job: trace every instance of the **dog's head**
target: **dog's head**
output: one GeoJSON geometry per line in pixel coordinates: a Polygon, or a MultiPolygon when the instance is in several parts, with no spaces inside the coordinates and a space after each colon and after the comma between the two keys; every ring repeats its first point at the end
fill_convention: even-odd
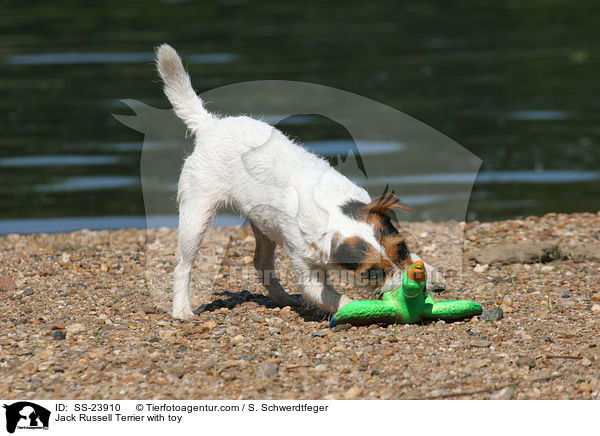
{"type": "Polygon", "coordinates": [[[354,274],[356,284],[367,287],[371,290],[392,289],[401,285],[402,272],[412,263],[411,254],[404,238],[392,223],[390,210],[398,210],[413,211],[406,206],[402,205],[397,196],[391,193],[374,198],[369,204],[355,200],[349,200],[340,207],[342,213],[353,221],[349,225],[353,230],[353,235],[343,237],[339,234],[333,236],[331,244],[330,262],[340,268],[350,271],[354,274]]]}

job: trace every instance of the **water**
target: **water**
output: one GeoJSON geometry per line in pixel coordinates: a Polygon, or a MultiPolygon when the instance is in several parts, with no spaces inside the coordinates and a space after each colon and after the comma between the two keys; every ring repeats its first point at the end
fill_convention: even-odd
{"type": "MultiPolygon", "coordinates": [[[[598,211],[600,207],[600,83],[597,79],[600,68],[600,5],[584,1],[576,7],[567,2],[461,2],[453,6],[443,2],[345,2],[343,7],[334,3],[225,0],[220,2],[131,1],[125,4],[70,4],[58,7],[53,2],[17,3],[2,8],[0,53],[0,233],[145,226],[139,167],[143,135],[119,123],[111,114],[132,115],[121,99],[134,99],[159,108],[167,108],[153,65],[153,47],[167,40],[184,56],[198,92],[249,80],[275,79],[303,81],[335,87],[374,99],[417,118],[463,145],[483,160],[466,213],[467,220],[492,220],[554,212],[598,211]]],[[[413,218],[448,219],[444,206],[456,201],[455,186],[469,186],[471,175],[439,168],[417,175],[400,172],[394,162],[409,145],[398,141],[356,141],[363,159],[374,169],[363,185],[373,193],[379,193],[388,182],[408,187],[402,201],[423,211],[413,218]]],[[[297,115],[278,126],[313,151],[333,160],[354,144],[345,128],[319,116],[297,115]]],[[[176,225],[176,219],[166,207],[163,215],[150,218],[150,225],[176,225]]],[[[224,211],[216,224],[239,223],[234,211],[224,211]]],[[[262,113],[267,121],[279,115],[262,113]]]]}

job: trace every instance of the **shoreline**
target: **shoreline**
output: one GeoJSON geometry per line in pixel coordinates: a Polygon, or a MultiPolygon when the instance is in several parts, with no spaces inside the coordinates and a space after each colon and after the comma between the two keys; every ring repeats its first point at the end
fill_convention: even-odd
{"type": "MultiPolygon", "coordinates": [[[[105,230],[118,230],[134,228],[140,230],[163,227],[176,228],[178,224],[178,215],[161,215],[148,217],[144,215],[133,215],[131,216],[108,216],[76,217],[44,218],[18,219],[0,220],[0,237],[10,234],[21,234],[64,233],[77,232],[83,229],[96,231],[105,230]]],[[[218,214],[212,227],[235,226],[243,224],[244,219],[237,215],[218,214]]]]}
{"type": "MultiPolygon", "coordinates": [[[[88,231],[0,236],[0,290],[2,311],[0,345],[0,396],[9,399],[109,398],[214,399],[376,399],[455,398],[579,399],[600,397],[600,257],[600,213],[556,214],[495,222],[445,223],[401,223],[411,248],[451,276],[448,289],[436,295],[436,300],[467,298],[478,302],[487,310],[501,306],[504,316],[498,321],[469,320],[453,323],[327,328],[327,315],[315,309],[275,308],[255,279],[252,264],[254,240],[249,227],[214,227],[208,230],[194,269],[193,306],[199,309],[195,320],[180,322],[169,315],[169,291],[175,259],[176,230],[168,228],[88,231]]],[[[278,249],[277,270],[291,294],[299,294],[290,278],[288,258],[278,249]]],[[[355,299],[369,297],[342,284],[343,292],[355,299]]]]}

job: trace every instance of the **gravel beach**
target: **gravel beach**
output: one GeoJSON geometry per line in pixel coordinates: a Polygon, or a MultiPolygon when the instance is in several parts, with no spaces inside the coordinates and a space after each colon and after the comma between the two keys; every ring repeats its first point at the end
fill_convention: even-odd
{"type": "MultiPolygon", "coordinates": [[[[196,319],[184,322],[172,319],[168,312],[177,233],[175,229],[104,231],[81,231],[61,234],[9,235],[0,238],[0,397],[7,399],[545,399],[599,399],[600,388],[600,214],[558,214],[488,223],[398,223],[408,236],[409,246],[447,274],[448,289],[435,295],[436,300],[471,299],[485,307],[483,316],[455,323],[433,322],[427,324],[328,328],[328,315],[310,307],[276,308],[258,283],[252,265],[254,239],[249,228],[214,227],[207,233],[195,267],[193,295],[196,319]]],[[[288,292],[297,295],[285,253],[278,251],[277,269],[288,292]]],[[[348,288],[344,292],[355,298],[370,298],[348,288]]]]}

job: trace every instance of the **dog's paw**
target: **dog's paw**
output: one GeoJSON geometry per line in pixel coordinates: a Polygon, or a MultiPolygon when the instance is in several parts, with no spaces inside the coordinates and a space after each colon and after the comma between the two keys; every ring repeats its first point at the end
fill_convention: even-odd
{"type": "Polygon", "coordinates": [[[192,309],[181,309],[177,310],[175,308],[172,313],[172,316],[177,319],[184,320],[194,319],[195,315],[191,310],[192,309]]]}
{"type": "Polygon", "coordinates": [[[336,312],[346,305],[354,301],[354,300],[344,295],[342,295],[339,302],[337,309],[336,307],[336,312]]]}

